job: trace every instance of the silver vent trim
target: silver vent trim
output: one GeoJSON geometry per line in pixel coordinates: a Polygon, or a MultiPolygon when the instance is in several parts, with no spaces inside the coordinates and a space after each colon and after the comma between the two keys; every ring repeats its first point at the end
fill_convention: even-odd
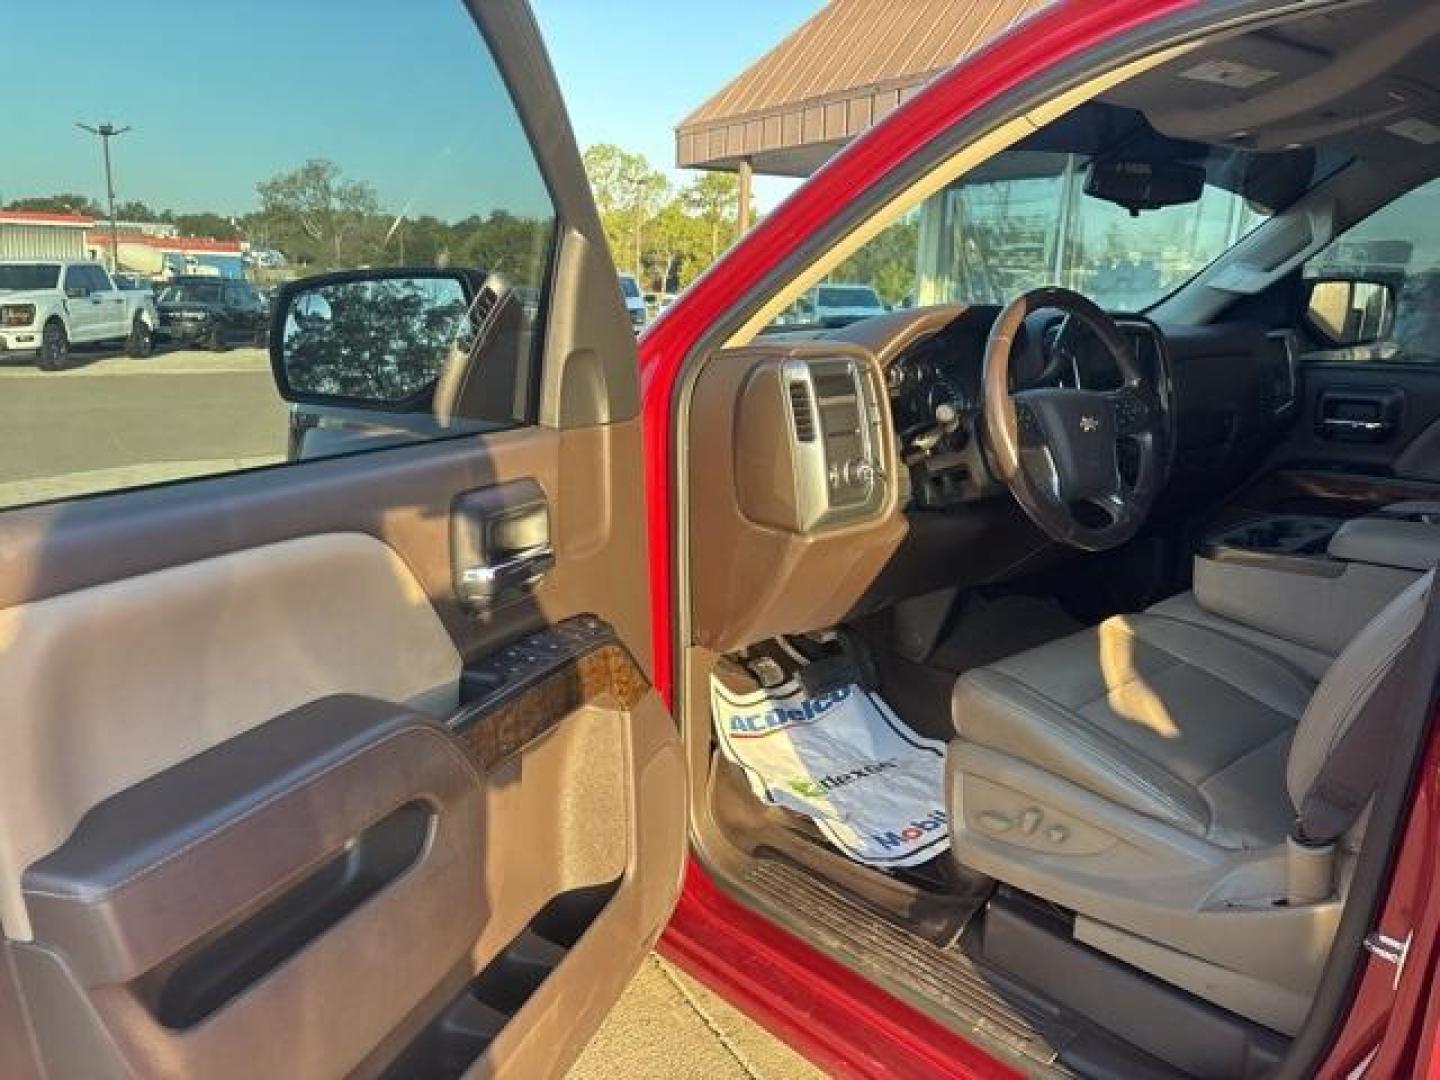
{"type": "Polygon", "coordinates": [[[793,429],[797,440],[803,443],[813,443],[818,435],[813,401],[808,380],[796,380],[788,383],[788,391],[793,429]]]}

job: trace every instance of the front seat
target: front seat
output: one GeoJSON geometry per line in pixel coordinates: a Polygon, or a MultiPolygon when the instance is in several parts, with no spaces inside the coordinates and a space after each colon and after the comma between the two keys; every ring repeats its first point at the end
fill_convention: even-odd
{"type": "Polygon", "coordinates": [[[1294,646],[1212,616],[1200,621],[1176,616],[1195,606],[1167,604],[1142,614],[1114,617],[1093,628],[961,675],[953,696],[954,739],[948,752],[948,794],[955,854],[962,864],[1076,912],[1075,937],[1157,976],[1288,1035],[1299,1029],[1338,921],[1359,827],[1333,851],[1309,852],[1287,841],[1299,806],[1325,759],[1418,627],[1434,572],[1418,579],[1378,615],[1316,680],[1315,666],[1294,655],[1294,646]],[[1296,899],[1292,883],[1325,858],[1323,894],[1296,899]]]}

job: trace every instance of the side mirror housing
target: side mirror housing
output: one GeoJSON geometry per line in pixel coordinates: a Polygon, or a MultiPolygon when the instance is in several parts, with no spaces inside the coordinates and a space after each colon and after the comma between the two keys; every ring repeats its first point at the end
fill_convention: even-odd
{"type": "Polygon", "coordinates": [[[1394,324],[1396,301],[1395,287],[1389,282],[1353,276],[1329,276],[1309,279],[1304,319],[1307,329],[1327,347],[1344,348],[1374,344],[1387,338],[1394,324]]]}

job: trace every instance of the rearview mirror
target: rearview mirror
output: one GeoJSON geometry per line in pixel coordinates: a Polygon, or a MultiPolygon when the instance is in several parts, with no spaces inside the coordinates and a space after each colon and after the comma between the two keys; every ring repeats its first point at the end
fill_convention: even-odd
{"type": "Polygon", "coordinates": [[[280,395],[288,402],[405,411],[426,409],[435,384],[451,359],[468,359],[474,335],[469,311],[476,287],[462,271],[405,268],[340,272],[291,282],[280,290],[272,317],[271,360],[280,395]]]}
{"type": "Polygon", "coordinates": [[[1333,347],[1349,347],[1371,344],[1386,339],[1394,323],[1395,295],[1393,286],[1386,282],[1350,277],[1332,277],[1311,279],[1305,315],[1306,325],[1324,344],[1333,347]]]}
{"type": "Polygon", "coordinates": [[[1086,195],[1122,206],[1135,216],[1141,211],[1194,202],[1200,199],[1204,189],[1206,174],[1202,167],[1177,162],[1104,159],[1097,159],[1090,165],[1084,189],[1086,195]]]}

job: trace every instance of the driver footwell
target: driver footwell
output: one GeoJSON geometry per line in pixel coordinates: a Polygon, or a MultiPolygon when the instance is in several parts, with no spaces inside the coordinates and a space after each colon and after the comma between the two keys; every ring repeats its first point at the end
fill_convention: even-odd
{"type": "Polygon", "coordinates": [[[884,869],[916,867],[937,859],[950,849],[950,833],[944,792],[944,742],[925,738],[908,728],[875,691],[858,648],[847,647],[847,639],[838,637],[822,643],[779,639],[737,661],[722,661],[711,678],[710,697],[716,742],[725,757],[742,771],[754,796],[762,802],[809,819],[829,843],[854,861],[884,869]]]}

